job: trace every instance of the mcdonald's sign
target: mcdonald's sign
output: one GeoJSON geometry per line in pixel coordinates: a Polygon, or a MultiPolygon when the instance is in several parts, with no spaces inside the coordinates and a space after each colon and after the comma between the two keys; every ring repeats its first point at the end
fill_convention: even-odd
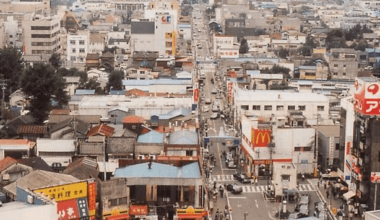
{"type": "Polygon", "coordinates": [[[254,133],[252,141],[254,147],[267,147],[271,140],[271,130],[263,129],[254,129],[253,132],[254,133]]]}

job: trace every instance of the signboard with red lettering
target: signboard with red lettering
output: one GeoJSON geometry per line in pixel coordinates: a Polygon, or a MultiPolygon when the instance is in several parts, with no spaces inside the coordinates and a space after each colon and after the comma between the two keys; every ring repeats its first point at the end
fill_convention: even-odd
{"type": "Polygon", "coordinates": [[[141,205],[131,205],[130,208],[130,212],[129,210],[130,215],[140,215],[138,216],[147,215],[148,213],[148,211],[147,206],[141,205]]]}
{"type": "Polygon", "coordinates": [[[253,132],[253,138],[251,141],[254,147],[267,147],[271,140],[271,130],[265,129],[254,129],[253,132]]]}
{"type": "Polygon", "coordinates": [[[370,179],[372,183],[378,183],[379,182],[380,184],[380,172],[371,172],[371,176],[370,179]]]}
{"type": "Polygon", "coordinates": [[[71,199],[73,200],[69,200],[57,202],[57,206],[58,220],[64,220],[75,219],[79,219],[80,217],[80,213],[79,215],[77,200],[75,199],[71,199]]]}
{"type": "Polygon", "coordinates": [[[233,83],[232,82],[228,82],[227,86],[228,88],[228,101],[231,106],[232,100],[232,95],[233,83]]]}
{"type": "Polygon", "coordinates": [[[88,208],[90,216],[94,216],[95,215],[96,205],[96,183],[94,182],[90,183],[88,183],[88,208]]]}
{"type": "Polygon", "coordinates": [[[367,80],[367,82],[365,78],[356,78],[355,81],[354,105],[355,111],[363,115],[380,115],[380,83],[376,80],[371,78],[371,80],[367,80]]]}
{"type": "Polygon", "coordinates": [[[199,90],[200,89],[196,88],[194,90],[194,102],[198,102],[199,94],[199,90]]]}

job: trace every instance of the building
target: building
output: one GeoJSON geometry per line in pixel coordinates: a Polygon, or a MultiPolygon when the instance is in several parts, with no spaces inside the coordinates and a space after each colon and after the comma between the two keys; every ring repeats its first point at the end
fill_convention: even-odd
{"type": "Polygon", "coordinates": [[[355,50],[354,49],[346,48],[332,48],[330,53],[329,60],[328,60],[331,77],[331,79],[355,79],[358,75],[357,76],[358,70],[358,58],[355,50]]]}
{"type": "Polygon", "coordinates": [[[63,139],[58,139],[54,140],[50,139],[44,139],[38,138],[36,144],[36,155],[40,157],[50,166],[57,171],[61,170],[71,163],[72,157],[77,153],[76,144],[76,140],[72,139],[65,140],[63,139]]]}
{"type": "Polygon", "coordinates": [[[33,153],[33,149],[35,145],[35,143],[28,141],[30,140],[24,139],[0,139],[0,159],[2,159],[8,156],[16,159],[20,159],[23,157],[28,157],[32,155],[33,153]]]}
{"type": "Polygon", "coordinates": [[[57,17],[45,17],[36,15],[31,18],[22,22],[23,36],[23,43],[24,41],[23,49],[24,55],[46,54],[50,55],[54,53],[61,53],[61,45],[59,37],[60,29],[60,19],[57,17]]]}
{"type": "Polygon", "coordinates": [[[75,63],[78,64],[85,65],[89,46],[89,34],[88,30],[80,30],[75,33],[71,33],[67,34],[67,58],[66,56],[68,67],[72,67],[75,63]]]}
{"type": "Polygon", "coordinates": [[[320,165],[320,170],[325,170],[333,168],[335,170],[338,166],[340,162],[341,158],[339,154],[340,144],[339,145],[340,133],[340,125],[326,126],[322,125],[322,126],[318,125],[314,127],[317,129],[318,134],[317,139],[318,137],[318,165],[320,165]]]}

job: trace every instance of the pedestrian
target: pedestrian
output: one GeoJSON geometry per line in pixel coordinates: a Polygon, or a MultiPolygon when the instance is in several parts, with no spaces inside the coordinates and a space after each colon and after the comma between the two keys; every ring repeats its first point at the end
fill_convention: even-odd
{"type": "Polygon", "coordinates": [[[317,187],[319,188],[320,184],[319,180],[317,183],[317,187]]]}
{"type": "Polygon", "coordinates": [[[219,208],[218,208],[215,214],[215,220],[219,220],[220,215],[219,210],[219,208]]]}
{"type": "Polygon", "coordinates": [[[326,191],[326,196],[328,200],[330,193],[329,191],[326,191]]]}
{"type": "Polygon", "coordinates": [[[228,212],[228,205],[226,205],[224,210],[224,214],[225,218],[227,218],[228,212]]]}
{"type": "Polygon", "coordinates": [[[223,185],[220,185],[219,189],[221,197],[222,198],[223,198],[224,190],[224,189],[223,185]]]}
{"type": "Polygon", "coordinates": [[[326,181],[324,181],[324,188],[326,191],[327,186],[326,181]]]}
{"type": "Polygon", "coordinates": [[[215,180],[214,182],[214,187],[213,185],[214,190],[216,190],[216,186],[217,184],[215,180]]]}

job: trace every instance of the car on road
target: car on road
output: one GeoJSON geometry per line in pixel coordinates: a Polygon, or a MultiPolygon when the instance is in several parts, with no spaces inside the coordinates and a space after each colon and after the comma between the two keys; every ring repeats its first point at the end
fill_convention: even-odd
{"type": "Polygon", "coordinates": [[[211,100],[212,99],[208,98],[203,99],[205,100],[205,104],[211,104],[211,100]]]}
{"type": "Polygon", "coordinates": [[[227,184],[226,188],[227,190],[228,191],[233,193],[234,194],[238,194],[242,193],[243,190],[241,186],[240,187],[237,183],[233,183],[231,184],[227,184]]]}
{"type": "Polygon", "coordinates": [[[219,106],[215,105],[212,106],[212,111],[215,112],[219,112],[220,108],[219,110],[219,106]]]}
{"type": "Polygon", "coordinates": [[[208,112],[209,112],[210,108],[207,106],[203,106],[202,112],[205,112],[203,113],[208,112]]]}
{"type": "Polygon", "coordinates": [[[242,183],[251,183],[252,179],[252,178],[247,176],[246,174],[236,173],[233,175],[235,179],[242,183]]]}
{"type": "Polygon", "coordinates": [[[302,205],[309,205],[310,201],[310,195],[306,194],[302,194],[300,197],[299,203],[297,204],[302,205]]]}
{"type": "Polygon", "coordinates": [[[217,91],[214,87],[211,91],[212,94],[217,94],[217,91]]]}
{"type": "Polygon", "coordinates": [[[308,205],[303,205],[297,204],[295,208],[295,212],[303,213],[304,214],[308,216],[309,214],[309,210],[308,205]]]}
{"type": "Polygon", "coordinates": [[[216,119],[220,116],[219,115],[218,113],[212,113],[212,116],[211,114],[210,119],[216,119]]]}
{"type": "Polygon", "coordinates": [[[297,212],[293,212],[295,213],[291,213],[289,216],[289,219],[300,219],[306,217],[308,217],[308,215],[303,214],[305,213],[297,212]]]}

